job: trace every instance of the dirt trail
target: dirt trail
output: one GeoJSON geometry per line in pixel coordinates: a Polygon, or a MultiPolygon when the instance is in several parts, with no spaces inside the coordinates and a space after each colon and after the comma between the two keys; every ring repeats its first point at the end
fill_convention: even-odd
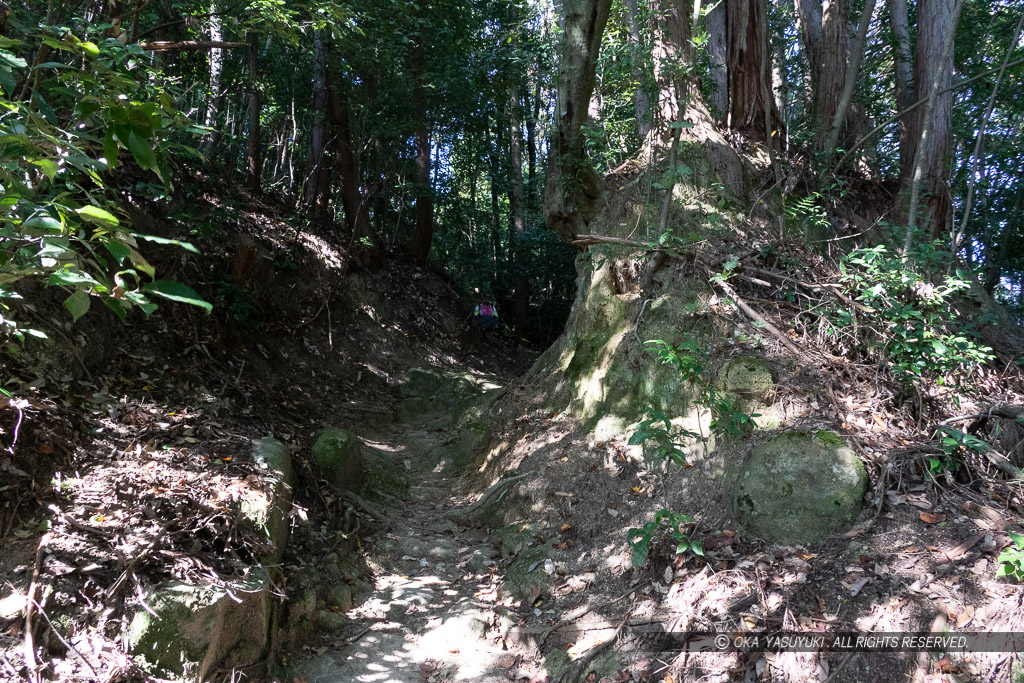
{"type": "Polygon", "coordinates": [[[498,598],[500,552],[484,529],[462,527],[445,517],[445,513],[466,501],[457,496],[458,482],[445,457],[448,415],[434,414],[432,420],[397,423],[364,440],[369,446],[389,451],[409,470],[410,492],[405,508],[395,512],[395,523],[389,531],[368,541],[366,547],[375,576],[375,589],[347,614],[353,624],[334,643],[311,644],[317,656],[295,664],[287,677],[318,683],[332,681],[361,681],[383,683],[462,681],[508,681],[511,675],[538,673],[523,670],[534,657],[525,658],[510,640],[507,650],[501,633],[508,633],[510,622],[498,598]]]}

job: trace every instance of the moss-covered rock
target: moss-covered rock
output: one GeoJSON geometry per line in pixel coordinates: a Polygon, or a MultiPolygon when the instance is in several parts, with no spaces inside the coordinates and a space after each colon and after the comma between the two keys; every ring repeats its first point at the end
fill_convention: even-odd
{"type": "Polygon", "coordinates": [[[831,534],[850,526],[857,519],[868,482],[866,470],[856,454],[835,433],[824,431],[813,434],[793,431],[781,434],[755,448],[734,487],[733,510],[740,523],[750,532],[769,541],[790,544],[818,543],[831,534]]]}
{"type": "Polygon", "coordinates": [[[442,373],[431,369],[413,368],[406,373],[401,382],[400,391],[404,396],[428,396],[437,392],[448,382],[448,378],[442,373]]]}
{"type": "Polygon", "coordinates": [[[775,400],[776,382],[773,368],[766,360],[752,356],[739,356],[727,360],[718,371],[716,383],[720,389],[742,399],[754,400],[766,404],[770,404],[775,400]]]}
{"type": "Polygon", "coordinates": [[[271,626],[271,602],[269,573],[260,567],[247,580],[226,587],[210,584],[193,585],[174,581],[162,585],[146,597],[146,602],[156,615],[140,609],[133,617],[128,628],[128,640],[133,657],[149,672],[164,677],[171,675],[184,680],[201,681],[216,667],[247,667],[266,657],[271,626]]]}
{"type": "Polygon", "coordinates": [[[353,488],[362,482],[365,474],[362,442],[357,436],[343,429],[331,427],[321,431],[312,449],[315,463],[331,483],[343,488],[353,488]]]}

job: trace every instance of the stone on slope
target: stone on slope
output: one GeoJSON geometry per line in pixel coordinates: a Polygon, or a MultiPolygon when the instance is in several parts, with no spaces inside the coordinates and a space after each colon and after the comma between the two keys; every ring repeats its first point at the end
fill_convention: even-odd
{"type": "Polygon", "coordinates": [[[779,435],[756,447],[734,487],[733,509],[737,518],[747,531],[766,540],[786,544],[816,543],[853,524],[859,513],[868,482],[866,470],[856,454],[834,432],[820,431],[815,434],[791,431],[779,435]]]}
{"type": "Polygon", "coordinates": [[[353,434],[343,429],[333,427],[322,430],[312,449],[315,463],[320,468],[331,483],[343,488],[350,489],[355,487],[362,481],[364,474],[364,463],[361,440],[353,434]]]}

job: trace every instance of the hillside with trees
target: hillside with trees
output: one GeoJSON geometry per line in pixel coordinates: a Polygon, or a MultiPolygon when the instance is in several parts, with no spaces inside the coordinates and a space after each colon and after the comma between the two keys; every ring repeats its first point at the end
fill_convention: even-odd
{"type": "Polygon", "coordinates": [[[544,0],[396,1],[274,0],[0,1],[0,629],[0,679],[16,681],[699,681],[1015,681],[1024,676],[1024,529],[1024,144],[1024,3],[977,0],[544,0]],[[717,644],[715,635],[925,634],[969,637],[970,646],[781,649],[717,644]]]}

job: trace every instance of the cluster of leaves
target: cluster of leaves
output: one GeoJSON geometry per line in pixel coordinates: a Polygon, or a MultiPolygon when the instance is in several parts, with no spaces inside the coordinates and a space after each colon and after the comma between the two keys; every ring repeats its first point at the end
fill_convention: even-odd
{"type": "Polygon", "coordinates": [[[4,210],[0,214],[0,317],[4,345],[23,341],[26,334],[45,336],[41,331],[25,329],[14,319],[12,301],[21,298],[18,286],[28,280],[58,287],[68,293],[63,304],[75,320],[87,312],[95,296],[123,319],[133,306],[148,314],[156,309],[153,296],[210,308],[193,290],[180,283],[155,279],[155,270],[139,252],[139,242],[173,243],[195,252],[190,244],[132,232],[118,216],[118,206],[103,176],[124,163],[126,156],[168,184],[167,160],[171,134],[191,127],[189,121],[175,109],[172,97],[144,77],[141,49],[109,39],[100,44],[80,40],[65,29],[50,29],[38,38],[46,48],[57,51],[65,61],[42,62],[32,67],[15,54],[28,46],[20,40],[0,37],[0,183],[4,210]],[[18,95],[17,79],[33,84],[27,100],[18,95]]]}
{"type": "MultiPolygon", "coordinates": [[[[682,379],[696,395],[692,403],[708,410],[712,416],[710,427],[712,433],[739,436],[756,428],[755,418],[760,415],[747,413],[729,396],[713,387],[706,376],[707,353],[696,338],[688,338],[674,345],[662,340],[649,340],[647,349],[656,351],[660,362],[675,366],[682,379]]],[[[661,410],[651,406],[646,413],[647,418],[639,423],[629,441],[629,445],[641,445],[648,442],[654,443],[654,457],[670,460],[681,466],[686,466],[685,440],[706,442],[708,436],[673,425],[670,417],[661,410]]]]}
{"type": "Polygon", "coordinates": [[[996,574],[998,576],[1008,576],[1017,581],[1024,579],[1024,536],[1013,532],[1008,532],[1012,542],[1012,544],[1003,550],[998,557],[999,565],[996,574]]]}
{"type": "Polygon", "coordinates": [[[947,426],[938,427],[940,446],[943,452],[942,456],[928,458],[928,472],[934,477],[946,472],[954,472],[958,468],[963,455],[970,452],[981,453],[989,449],[989,445],[985,441],[975,436],[947,426]]]}
{"type": "Polygon", "coordinates": [[[929,259],[927,254],[913,254],[903,259],[889,253],[884,245],[851,251],[840,263],[842,278],[865,308],[856,311],[849,307],[837,306],[832,309],[829,316],[836,331],[860,327],[861,334],[855,342],[868,352],[886,361],[897,378],[907,382],[916,382],[927,378],[942,383],[951,377],[962,376],[994,357],[990,349],[976,341],[972,325],[957,323],[949,313],[956,300],[965,296],[970,288],[970,276],[959,269],[952,275],[944,275],[938,285],[927,275],[929,259]]]}
{"type": "MultiPolygon", "coordinates": [[[[757,427],[754,419],[759,415],[746,413],[731,398],[712,387],[706,376],[707,353],[697,338],[688,338],[674,345],[662,340],[649,340],[647,349],[656,351],[660,362],[674,366],[683,380],[696,395],[691,403],[709,410],[712,416],[710,427],[712,433],[739,436],[757,427]]],[[[688,441],[706,443],[709,437],[674,425],[670,417],[662,410],[652,407],[647,412],[647,418],[639,423],[629,441],[629,445],[640,445],[650,442],[654,445],[654,457],[661,459],[667,459],[681,466],[687,466],[685,448],[688,441]]],[[[647,560],[652,540],[659,534],[667,534],[676,545],[676,554],[689,551],[703,556],[701,545],[680,530],[692,520],[685,514],[659,510],[654,521],[628,531],[627,542],[632,546],[631,561],[637,568],[647,560]]]]}
{"type": "Polygon", "coordinates": [[[627,541],[631,547],[631,562],[634,567],[640,567],[645,563],[649,555],[652,542],[661,537],[666,537],[674,544],[676,554],[691,552],[699,556],[703,556],[703,548],[699,541],[692,539],[683,530],[685,526],[693,521],[690,517],[682,513],[674,513],[662,508],[657,512],[653,521],[645,523],[643,527],[630,529],[627,536],[627,541]]]}

